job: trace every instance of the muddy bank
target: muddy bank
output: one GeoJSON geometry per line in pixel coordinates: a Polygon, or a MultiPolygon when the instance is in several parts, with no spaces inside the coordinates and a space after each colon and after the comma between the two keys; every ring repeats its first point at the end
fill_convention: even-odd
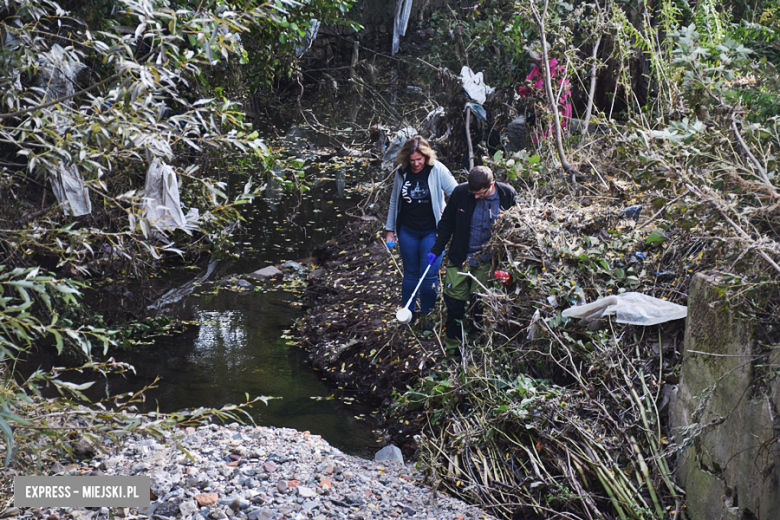
{"type": "MultiPolygon", "coordinates": [[[[384,423],[385,413],[396,391],[401,392],[429,373],[442,359],[441,327],[443,322],[440,309],[437,313],[436,327],[433,332],[421,332],[400,324],[394,317],[400,304],[401,274],[394,262],[401,262],[397,249],[388,250],[381,239],[382,223],[378,221],[354,223],[340,235],[316,251],[320,267],[311,273],[306,291],[310,306],[309,313],[297,323],[297,330],[302,338],[302,346],[309,351],[313,365],[346,392],[354,392],[380,406],[380,422],[384,423]]],[[[386,425],[386,441],[392,440],[405,448],[406,454],[412,454],[410,437],[420,431],[413,421],[386,425]]]]}

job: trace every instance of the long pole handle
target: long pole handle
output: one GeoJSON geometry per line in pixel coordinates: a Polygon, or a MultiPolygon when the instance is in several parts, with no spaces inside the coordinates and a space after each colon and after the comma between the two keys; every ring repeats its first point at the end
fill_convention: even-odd
{"type": "Polygon", "coordinates": [[[408,308],[410,304],[413,300],[415,296],[417,291],[428,272],[432,264],[428,264],[422,276],[418,282],[412,294],[406,304],[404,308],[404,309],[408,309],[408,308]]]}

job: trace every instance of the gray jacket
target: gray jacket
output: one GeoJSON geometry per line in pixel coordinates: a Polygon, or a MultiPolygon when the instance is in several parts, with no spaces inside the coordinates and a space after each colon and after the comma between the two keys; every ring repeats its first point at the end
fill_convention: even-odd
{"type": "MultiPolygon", "coordinates": [[[[456,181],[447,167],[436,159],[428,178],[428,184],[431,195],[432,208],[437,226],[445,207],[445,193],[448,197],[457,185],[456,181]]],[[[395,179],[390,202],[385,230],[397,233],[396,222],[400,207],[399,200],[400,194],[406,175],[401,173],[401,166],[398,166],[395,171],[395,179]]]]}

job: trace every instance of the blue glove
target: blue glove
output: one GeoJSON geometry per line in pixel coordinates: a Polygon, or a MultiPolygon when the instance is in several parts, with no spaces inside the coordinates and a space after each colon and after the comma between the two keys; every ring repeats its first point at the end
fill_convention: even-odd
{"type": "Polygon", "coordinates": [[[437,256],[435,253],[431,252],[429,252],[427,257],[428,263],[429,265],[433,265],[436,262],[437,256]]]}

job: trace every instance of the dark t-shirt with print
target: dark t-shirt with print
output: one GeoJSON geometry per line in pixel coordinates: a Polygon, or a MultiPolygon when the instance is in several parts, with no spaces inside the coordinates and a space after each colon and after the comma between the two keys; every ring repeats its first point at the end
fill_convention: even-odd
{"type": "Polygon", "coordinates": [[[405,180],[402,186],[400,197],[401,201],[399,223],[402,226],[419,231],[436,230],[436,220],[432,210],[431,195],[428,183],[428,178],[433,166],[427,165],[416,175],[407,169],[405,180]]]}

